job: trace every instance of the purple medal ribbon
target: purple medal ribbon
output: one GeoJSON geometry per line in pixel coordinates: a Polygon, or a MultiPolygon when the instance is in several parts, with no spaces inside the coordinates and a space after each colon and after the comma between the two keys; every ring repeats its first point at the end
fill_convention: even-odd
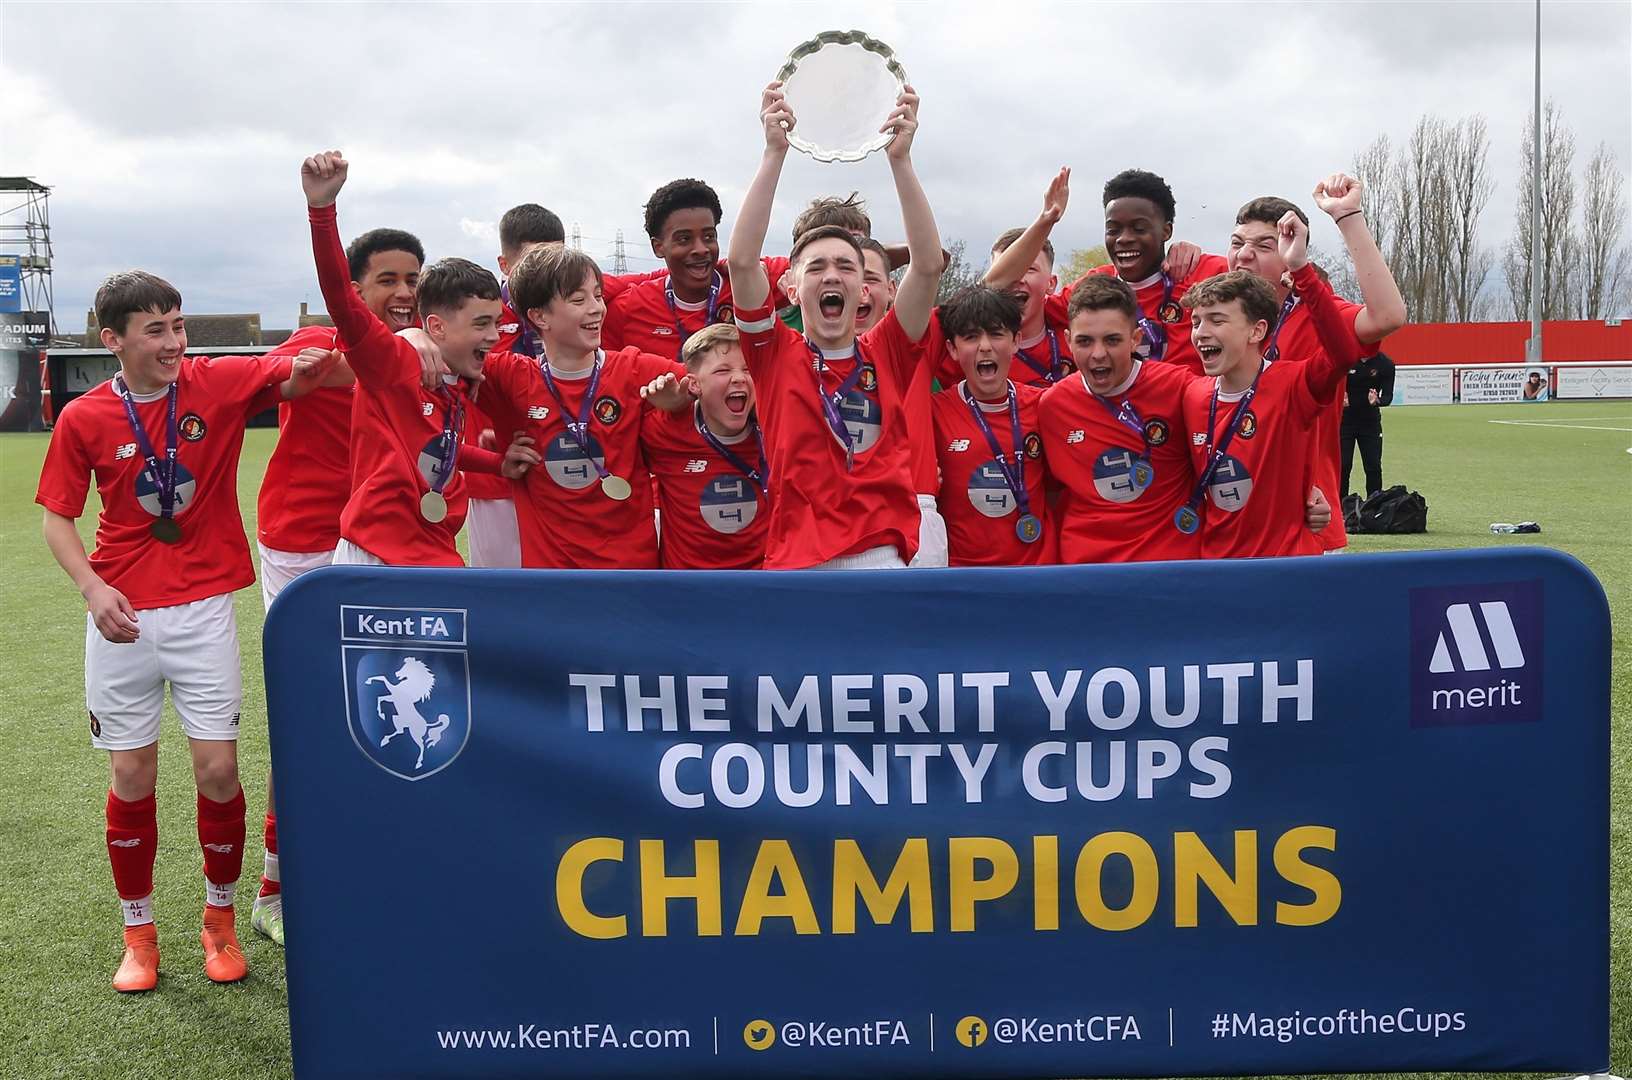
{"type": "MultiPolygon", "coordinates": [[[[1159,361],[1163,359],[1168,341],[1167,331],[1158,319],[1152,319],[1142,314],[1136,323],[1144,334],[1149,347],[1148,359],[1159,361]]],[[[1162,299],[1157,309],[1158,315],[1171,304],[1175,285],[1165,270],[1160,273],[1164,289],[1162,299]]]]}
{"type": "Polygon", "coordinates": [[[759,488],[769,498],[768,486],[770,467],[760,426],[755,418],[750,418],[751,429],[758,448],[761,464],[757,470],[750,467],[710,430],[705,422],[700,404],[694,410],[694,421],[698,432],[712,449],[759,488]]]}
{"type": "Polygon", "coordinates": [[[437,391],[437,396],[441,398],[446,409],[443,427],[441,457],[437,477],[431,484],[431,490],[441,495],[455,471],[460,444],[463,436],[465,414],[463,398],[444,386],[437,391]]]}
{"type": "MultiPolygon", "coordinates": [[[[542,354],[542,345],[529,321],[524,313],[518,313],[518,321],[520,328],[520,335],[518,339],[518,352],[536,358],[542,354]]],[[[507,281],[501,288],[501,300],[513,310],[507,281]]]]}
{"type": "Polygon", "coordinates": [[[601,353],[598,349],[576,420],[572,416],[556,384],[548,358],[540,356],[539,365],[548,390],[559,406],[567,432],[583,453],[602,481],[606,480],[610,475],[604,465],[597,461],[590,447],[588,435],[588,425],[602,372],[601,353]]]}
{"type": "Polygon", "coordinates": [[[1048,385],[1058,382],[1068,374],[1069,368],[1064,364],[1057,334],[1051,329],[1045,329],[1045,336],[1049,347],[1050,359],[1046,367],[1017,346],[1015,353],[1024,363],[1041,376],[1048,385]]]}
{"type": "Polygon", "coordinates": [[[846,397],[855,389],[866,366],[858,340],[854,347],[855,368],[833,392],[825,390],[821,375],[827,368],[827,360],[818,346],[806,337],[805,342],[815,361],[812,370],[824,416],[831,430],[845,450],[847,471],[853,470],[854,460],[854,441],[840,411],[846,397]]]}
{"type": "MultiPolygon", "coordinates": [[[[686,342],[690,335],[683,326],[678,309],[677,299],[672,286],[672,276],[665,278],[665,297],[674,322],[679,342],[677,349],[677,360],[681,357],[686,342]]],[[[714,324],[718,316],[719,298],[723,285],[723,277],[716,269],[712,274],[707,303],[705,326],[714,324]]]]}
{"type": "Polygon", "coordinates": [[[1210,402],[1205,449],[1207,463],[1186,506],[1192,513],[1200,508],[1211,480],[1225,457],[1228,447],[1239,430],[1256,392],[1256,387],[1265,365],[1261,363],[1252,383],[1237,403],[1228,423],[1224,434],[1215,447],[1213,434],[1219,397],[1219,391],[1216,383],[1210,402]]]}
{"type": "Polygon", "coordinates": [[[1012,381],[1008,386],[1007,409],[1011,423],[1014,449],[1014,463],[1012,469],[979,403],[972,396],[965,381],[961,389],[962,396],[995,457],[1006,483],[1015,496],[1022,517],[1030,516],[1029,499],[1024,476],[1024,445],[1015,391],[1012,381]]]}
{"type": "Polygon", "coordinates": [[[1125,396],[1119,405],[1115,405],[1107,398],[1090,391],[1090,395],[1110,414],[1113,420],[1139,437],[1143,445],[1142,456],[1148,459],[1150,452],[1150,441],[1143,422],[1134,405],[1125,396]]]}
{"type": "Polygon", "coordinates": [[[1269,343],[1263,354],[1266,361],[1273,362],[1279,359],[1278,337],[1289,316],[1300,301],[1295,294],[1290,294],[1283,304],[1278,318],[1270,336],[1269,343]]]}
{"type": "Polygon", "coordinates": [[[160,503],[160,516],[165,519],[173,519],[177,489],[179,439],[177,421],[178,388],[175,382],[170,383],[167,390],[167,444],[164,467],[160,467],[156,451],[137,414],[130,391],[121,376],[115,376],[114,387],[124,407],[129,425],[147,464],[147,470],[153,481],[160,503]]]}

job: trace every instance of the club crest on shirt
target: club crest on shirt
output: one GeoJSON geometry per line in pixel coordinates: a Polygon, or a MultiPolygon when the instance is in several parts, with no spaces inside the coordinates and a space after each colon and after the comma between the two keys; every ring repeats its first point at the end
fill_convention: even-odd
{"type": "Polygon", "coordinates": [[[716,317],[716,321],[720,323],[730,323],[734,321],[734,309],[732,305],[728,303],[723,303],[718,306],[716,317]]]}
{"type": "Polygon", "coordinates": [[[878,380],[875,367],[870,363],[864,363],[858,384],[863,391],[872,392],[878,388],[878,380]]]}
{"type": "Polygon", "coordinates": [[[190,442],[200,441],[205,435],[207,430],[205,422],[198,414],[190,412],[183,415],[178,422],[178,431],[183,438],[190,442]]]}
{"type": "Polygon", "coordinates": [[[1255,415],[1249,408],[1242,418],[1238,435],[1243,439],[1250,439],[1255,435],[1257,428],[1257,420],[1255,415]]]}
{"type": "Polygon", "coordinates": [[[1159,446],[1165,444],[1169,437],[1169,426],[1165,420],[1158,418],[1153,418],[1145,425],[1145,436],[1151,446],[1159,446]]]}
{"type": "Polygon", "coordinates": [[[594,414],[603,426],[612,426],[620,419],[623,413],[622,407],[616,398],[609,395],[597,399],[594,403],[593,408],[594,414]]]}
{"type": "Polygon", "coordinates": [[[1160,321],[1166,324],[1176,324],[1180,322],[1183,316],[1183,309],[1177,301],[1169,300],[1158,306],[1157,316],[1160,321]]]}
{"type": "Polygon", "coordinates": [[[1039,434],[1034,432],[1024,435],[1023,445],[1027,458],[1038,459],[1042,453],[1042,441],[1039,434]]]}

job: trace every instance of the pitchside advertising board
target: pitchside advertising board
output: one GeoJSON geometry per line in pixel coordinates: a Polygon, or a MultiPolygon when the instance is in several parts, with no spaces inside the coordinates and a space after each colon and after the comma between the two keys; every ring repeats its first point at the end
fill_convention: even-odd
{"type": "Polygon", "coordinates": [[[297,1076],[1102,1076],[1458,1070],[1602,1071],[1608,1064],[1608,610],[1598,582],[1575,560],[1539,548],[1496,551],[1101,567],[846,573],[521,572],[334,567],[298,579],[269,613],[265,650],[288,925],[288,1000],[297,1076]]]}

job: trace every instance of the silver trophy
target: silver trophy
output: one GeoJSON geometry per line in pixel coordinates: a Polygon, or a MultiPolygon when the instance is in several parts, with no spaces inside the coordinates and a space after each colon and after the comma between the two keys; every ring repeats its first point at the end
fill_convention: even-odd
{"type": "Polygon", "coordinates": [[[790,146],[823,162],[855,162],[888,145],[894,134],[880,132],[907,81],[905,72],[890,46],[860,31],[826,31],[794,48],[778,73],[785,98],[796,119],[796,128],[788,136],[790,146]]]}

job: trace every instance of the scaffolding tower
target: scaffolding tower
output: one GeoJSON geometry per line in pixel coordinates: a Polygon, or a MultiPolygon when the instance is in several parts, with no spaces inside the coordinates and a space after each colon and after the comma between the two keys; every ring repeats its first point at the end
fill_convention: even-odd
{"type": "Polygon", "coordinates": [[[20,276],[21,311],[38,313],[44,316],[46,337],[54,337],[56,333],[52,284],[52,255],[48,203],[50,189],[27,177],[0,177],[0,205],[5,209],[0,215],[0,257],[16,260],[20,276]]]}

